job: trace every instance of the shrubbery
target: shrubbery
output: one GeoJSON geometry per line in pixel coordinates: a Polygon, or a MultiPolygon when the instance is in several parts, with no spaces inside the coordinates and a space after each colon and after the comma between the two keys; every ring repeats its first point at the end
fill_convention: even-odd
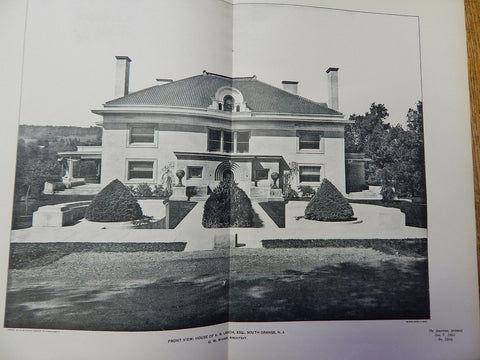
{"type": "Polygon", "coordinates": [[[305,210],[305,218],[308,219],[322,221],[344,221],[352,219],[353,215],[353,209],[347,200],[333,184],[328,179],[323,179],[321,184],[316,193],[310,201],[305,210]]]}
{"type": "Polygon", "coordinates": [[[287,200],[291,200],[298,199],[299,197],[298,192],[290,187],[291,186],[288,186],[284,193],[284,199],[287,200]]]}
{"type": "Polygon", "coordinates": [[[301,193],[303,197],[311,197],[315,195],[315,190],[309,185],[301,185],[297,187],[301,193]]]}
{"type": "Polygon", "coordinates": [[[135,198],[127,187],[123,183],[116,179],[114,180],[99,192],[92,201],[86,211],[85,217],[87,220],[99,222],[116,222],[136,220],[140,219],[142,216],[142,209],[135,198]]]}
{"type": "Polygon", "coordinates": [[[137,196],[144,197],[152,197],[153,194],[150,185],[146,183],[142,183],[138,185],[137,186],[135,189],[135,193],[137,196]]]}
{"type": "Polygon", "coordinates": [[[202,221],[202,225],[207,228],[243,227],[253,227],[254,212],[250,200],[244,191],[235,184],[232,180],[225,179],[214,189],[205,203],[202,221]]]}
{"type": "Polygon", "coordinates": [[[170,191],[170,193],[166,190],[165,190],[161,184],[157,184],[153,185],[153,190],[152,186],[146,183],[141,183],[137,185],[130,185],[127,187],[132,194],[137,197],[148,197],[167,198],[172,195],[170,191]]]}
{"type": "Polygon", "coordinates": [[[382,185],[380,193],[382,197],[382,200],[386,202],[392,202],[394,199],[396,194],[394,189],[393,186],[386,184],[388,185],[383,184],[385,185],[382,185]]]}

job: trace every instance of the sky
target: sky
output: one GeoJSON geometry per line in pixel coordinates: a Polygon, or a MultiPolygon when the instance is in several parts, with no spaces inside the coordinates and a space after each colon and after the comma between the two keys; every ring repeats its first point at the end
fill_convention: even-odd
{"type": "Polygon", "coordinates": [[[115,55],[125,55],[131,57],[130,92],[156,85],[155,78],[170,78],[176,80],[200,74],[203,70],[233,76],[255,76],[262,81],[281,88],[281,80],[299,80],[298,94],[320,102],[327,102],[327,76],[325,72],[328,67],[339,67],[339,95],[340,111],[347,116],[366,112],[372,102],[383,103],[390,112],[390,123],[404,123],[406,113],[421,97],[418,21],[416,17],[371,14],[310,7],[240,4],[234,6],[222,0],[137,0],[90,0],[76,1],[54,0],[30,0],[28,5],[25,41],[21,108],[19,122],[23,124],[92,126],[101,118],[89,110],[101,108],[102,104],[114,97],[115,55]]]}

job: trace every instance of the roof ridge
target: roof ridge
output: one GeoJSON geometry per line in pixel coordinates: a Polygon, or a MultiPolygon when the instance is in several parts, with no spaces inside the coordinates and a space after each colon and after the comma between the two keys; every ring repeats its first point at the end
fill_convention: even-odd
{"type": "Polygon", "coordinates": [[[208,72],[205,70],[203,70],[202,74],[205,76],[214,76],[228,79],[233,80],[239,80],[237,79],[246,80],[256,80],[256,75],[241,77],[232,77],[216,73],[208,72]]]}

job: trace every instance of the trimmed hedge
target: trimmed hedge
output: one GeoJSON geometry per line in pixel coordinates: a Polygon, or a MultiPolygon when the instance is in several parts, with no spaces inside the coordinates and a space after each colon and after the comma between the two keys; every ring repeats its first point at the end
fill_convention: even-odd
{"type": "Polygon", "coordinates": [[[305,210],[305,218],[308,219],[322,221],[344,221],[351,220],[353,216],[353,210],[347,199],[339,191],[326,177],[322,182],[316,193],[310,201],[305,210]]]}
{"type": "Polygon", "coordinates": [[[250,200],[244,191],[235,184],[232,180],[225,179],[216,187],[210,195],[205,204],[202,220],[202,225],[207,228],[245,227],[254,227],[254,212],[250,200]]]}
{"type": "Polygon", "coordinates": [[[117,222],[137,220],[143,217],[141,208],[137,201],[128,188],[121,182],[117,179],[115,179],[98,193],[92,201],[86,211],[85,218],[88,220],[98,222],[117,222]]]}

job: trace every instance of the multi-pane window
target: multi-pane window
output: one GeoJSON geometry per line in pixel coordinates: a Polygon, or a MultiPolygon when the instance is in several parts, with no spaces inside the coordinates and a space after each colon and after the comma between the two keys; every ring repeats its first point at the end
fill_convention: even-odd
{"type": "Polygon", "coordinates": [[[224,131],[223,134],[223,152],[229,153],[233,152],[234,148],[234,137],[233,132],[228,131],[224,131]]]}
{"type": "Polygon", "coordinates": [[[208,132],[208,138],[207,151],[212,152],[218,152],[231,153],[235,152],[240,153],[249,153],[249,145],[250,135],[248,131],[242,131],[234,132],[225,130],[209,129],[208,132]]]}
{"type": "Polygon", "coordinates": [[[128,161],[128,174],[127,176],[128,180],[133,179],[153,179],[154,171],[154,161],[128,161]]]}
{"type": "Polygon", "coordinates": [[[187,167],[187,179],[196,178],[202,178],[202,175],[203,167],[187,167]]]}
{"type": "Polygon", "coordinates": [[[300,166],[299,169],[299,178],[300,182],[320,182],[321,174],[320,176],[321,166],[300,166]]]}
{"type": "Polygon", "coordinates": [[[209,129],[208,134],[208,151],[211,152],[220,152],[221,150],[221,145],[222,131],[220,130],[209,129]]]}
{"type": "Polygon", "coordinates": [[[153,126],[149,126],[145,125],[147,126],[134,126],[130,128],[130,135],[129,142],[132,143],[154,143],[155,135],[154,137],[155,129],[153,126]]]}
{"type": "Polygon", "coordinates": [[[320,150],[321,143],[321,139],[320,134],[321,133],[313,131],[311,132],[306,131],[303,131],[299,132],[299,149],[302,150],[320,150]]]}
{"type": "Polygon", "coordinates": [[[248,153],[249,151],[249,142],[250,136],[249,132],[237,132],[237,152],[240,153],[248,153]]]}

